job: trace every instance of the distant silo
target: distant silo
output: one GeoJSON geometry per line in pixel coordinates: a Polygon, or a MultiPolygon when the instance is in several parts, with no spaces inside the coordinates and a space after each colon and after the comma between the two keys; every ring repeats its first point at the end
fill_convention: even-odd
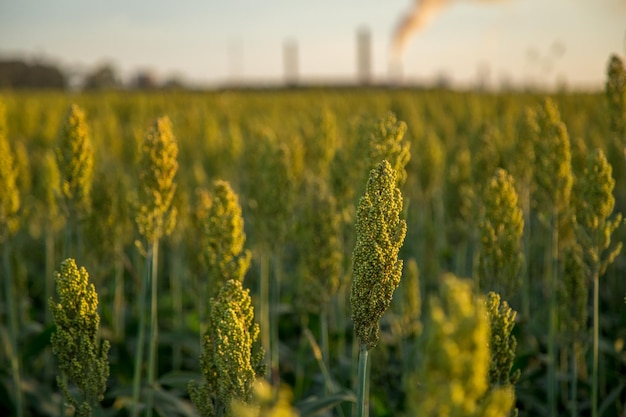
{"type": "Polygon", "coordinates": [[[363,27],[357,31],[357,70],[358,82],[361,84],[369,84],[371,81],[371,62],[372,58],[371,49],[371,34],[369,28],[363,27]]]}
{"type": "Polygon", "coordinates": [[[297,42],[291,40],[284,43],[284,70],[285,82],[287,86],[294,86],[298,84],[298,51],[297,42]]]}

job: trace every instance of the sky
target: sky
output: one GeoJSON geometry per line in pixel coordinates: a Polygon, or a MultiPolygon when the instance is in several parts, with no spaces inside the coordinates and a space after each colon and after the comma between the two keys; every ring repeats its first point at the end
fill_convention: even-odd
{"type": "Polygon", "coordinates": [[[159,80],[177,76],[192,84],[211,86],[233,81],[281,83],[285,75],[283,50],[287,42],[297,45],[298,79],[302,81],[353,80],[357,73],[357,32],[365,28],[371,33],[372,79],[383,83],[391,78],[427,82],[444,79],[457,86],[473,85],[479,80],[489,86],[530,84],[549,88],[560,85],[581,89],[602,88],[610,54],[626,54],[626,0],[319,0],[315,1],[283,0],[133,0],[94,1],[90,0],[0,0],[0,59],[17,58],[50,61],[69,70],[88,71],[103,63],[111,63],[126,79],[139,70],[150,70],[159,80]],[[401,51],[393,55],[394,35],[404,18],[421,7],[423,12],[428,3],[438,3],[431,16],[408,35],[401,51]]]}

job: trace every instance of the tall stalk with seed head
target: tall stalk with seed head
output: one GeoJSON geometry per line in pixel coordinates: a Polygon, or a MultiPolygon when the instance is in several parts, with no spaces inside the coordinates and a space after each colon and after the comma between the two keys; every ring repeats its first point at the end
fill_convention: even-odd
{"type": "MultiPolygon", "coordinates": [[[[138,409],[145,331],[145,308],[147,287],[151,288],[151,299],[150,334],[147,384],[153,385],[156,379],[156,358],[158,339],[157,271],[158,265],[159,240],[171,232],[176,222],[176,209],[171,206],[176,188],[175,177],[178,167],[178,147],[169,118],[161,117],[155,121],[145,137],[141,150],[136,224],[143,241],[137,243],[146,256],[143,282],[139,302],[140,326],[137,346],[133,390],[134,409],[133,416],[137,415],[138,409]]],[[[152,415],[152,390],[147,397],[147,408],[148,416],[152,415]]]]}
{"type": "Polygon", "coordinates": [[[94,164],[93,149],[84,111],[77,105],[73,103],[68,111],[57,148],[57,161],[61,177],[61,193],[65,204],[66,216],[66,240],[65,257],[75,256],[78,249],[78,221],[86,215],[91,208],[91,190],[93,178],[94,164]]]}
{"type": "Polygon", "coordinates": [[[535,146],[535,172],[536,190],[535,195],[539,207],[543,207],[547,209],[539,213],[539,217],[549,233],[544,260],[545,264],[544,274],[549,303],[548,366],[548,397],[549,415],[553,417],[557,416],[556,353],[557,323],[558,306],[557,301],[557,286],[561,272],[561,264],[559,260],[559,252],[561,248],[565,248],[571,229],[569,210],[573,178],[571,164],[571,156],[569,136],[565,125],[561,120],[557,107],[551,100],[546,99],[543,104],[534,114],[537,131],[535,146]]]}
{"type": "Polygon", "coordinates": [[[204,383],[198,387],[194,381],[189,384],[189,393],[192,401],[202,417],[233,417],[232,404],[249,404],[252,400],[254,384],[257,378],[262,377],[264,372],[263,357],[263,350],[258,347],[259,325],[254,323],[254,311],[248,290],[244,289],[240,280],[232,279],[225,282],[215,297],[210,300],[208,326],[204,335],[202,354],[200,360],[204,383]]]}
{"type": "Polygon", "coordinates": [[[14,157],[9,145],[4,104],[0,100],[0,191],[0,238],[0,242],[3,251],[2,258],[5,291],[8,325],[10,337],[9,345],[10,351],[8,356],[10,361],[15,403],[14,404],[16,416],[21,417],[24,412],[23,396],[21,385],[21,375],[19,354],[17,350],[18,324],[18,319],[15,301],[14,284],[10,264],[10,238],[17,230],[19,222],[18,213],[20,206],[20,196],[17,184],[17,171],[14,161],[14,157]]]}
{"type": "MultiPolygon", "coordinates": [[[[617,137],[620,142],[626,140],[626,70],[623,61],[616,55],[611,55],[607,69],[607,80],[605,84],[605,94],[608,106],[609,123],[611,130],[617,137]]],[[[626,146],[626,143],[621,144],[626,146]]]]}
{"type": "Polygon", "coordinates": [[[523,260],[522,245],[521,241],[524,227],[522,211],[518,206],[518,197],[515,190],[513,178],[504,170],[498,168],[486,187],[482,219],[479,224],[480,244],[477,269],[476,273],[480,287],[484,290],[493,290],[503,294],[509,299],[519,286],[519,277],[523,260]]]}
{"type": "Polygon", "coordinates": [[[589,155],[586,168],[582,177],[575,184],[575,203],[577,224],[576,233],[583,250],[583,257],[590,278],[593,282],[593,360],[592,383],[592,417],[598,417],[598,353],[599,331],[599,279],[621,251],[622,245],[621,241],[611,249],[611,236],[620,224],[622,217],[618,214],[611,218],[615,203],[613,192],[615,181],[612,176],[612,169],[605,156],[601,150],[597,150],[589,155]]]}
{"type": "Polygon", "coordinates": [[[78,268],[74,260],[70,258],[61,263],[60,272],[55,273],[57,292],[59,299],[56,303],[52,298],[48,301],[57,327],[51,338],[52,350],[58,361],[61,374],[57,378],[57,382],[67,402],[75,408],[77,417],[90,417],[103,398],[109,373],[108,353],[110,345],[108,341],[101,342],[98,335],[100,319],[97,309],[98,305],[98,296],[93,284],[89,284],[89,275],[84,267],[78,268]],[[68,380],[76,386],[80,395],[80,399],[75,398],[70,391],[68,380]]]}
{"type": "MultiPolygon", "coordinates": [[[[250,251],[243,249],[246,237],[244,230],[244,222],[237,195],[226,181],[218,180],[213,183],[211,191],[199,190],[196,212],[196,220],[200,233],[201,254],[203,263],[206,269],[208,281],[201,291],[204,300],[213,297],[225,283],[228,280],[232,279],[242,282],[249,267],[251,258],[250,251]]],[[[205,314],[201,311],[201,328],[205,329],[205,314]]]]}
{"type": "Polygon", "coordinates": [[[424,326],[424,332],[420,338],[420,352],[419,363],[407,399],[407,410],[414,416],[447,416],[451,417],[506,416],[511,412],[515,401],[514,392],[510,385],[490,387],[490,367],[493,357],[486,341],[490,340],[490,322],[484,299],[476,296],[470,281],[459,279],[452,275],[444,275],[439,297],[433,296],[429,301],[429,316],[424,326]]]}
{"type": "Polygon", "coordinates": [[[403,203],[400,191],[397,187],[396,173],[387,161],[383,160],[371,171],[365,192],[359,202],[356,221],[356,232],[357,238],[353,256],[353,278],[350,299],[355,334],[359,342],[359,360],[357,384],[357,417],[368,416],[369,399],[367,370],[369,350],[377,345],[379,338],[379,323],[380,319],[389,306],[394,292],[399,284],[402,273],[402,261],[397,258],[406,234],[406,222],[400,218],[403,203]]]}

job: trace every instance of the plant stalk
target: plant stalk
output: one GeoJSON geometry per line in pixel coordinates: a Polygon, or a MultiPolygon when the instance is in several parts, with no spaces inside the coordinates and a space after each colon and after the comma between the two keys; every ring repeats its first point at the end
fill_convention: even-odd
{"type": "Polygon", "coordinates": [[[157,371],[158,331],[158,271],[158,265],[159,243],[156,239],[152,244],[151,287],[151,309],[150,332],[148,367],[148,385],[152,388],[148,391],[147,402],[147,416],[152,417],[153,411],[153,396],[155,385],[157,371]]]}
{"type": "Polygon", "coordinates": [[[369,413],[369,386],[368,363],[368,358],[369,352],[364,345],[361,345],[359,351],[358,373],[357,384],[357,394],[356,413],[356,417],[368,417],[369,413]]]}

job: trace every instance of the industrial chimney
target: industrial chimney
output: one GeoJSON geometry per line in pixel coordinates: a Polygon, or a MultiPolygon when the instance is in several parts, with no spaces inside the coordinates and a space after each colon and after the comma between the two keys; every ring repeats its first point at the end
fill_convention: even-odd
{"type": "Polygon", "coordinates": [[[357,75],[359,84],[364,85],[370,84],[371,80],[371,37],[370,30],[366,27],[362,27],[357,32],[357,75]]]}
{"type": "Polygon", "coordinates": [[[284,47],[284,71],[285,83],[288,87],[292,87],[298,85],[298,50],[296,41],[290,40],[285,42],[284,47]]]}

